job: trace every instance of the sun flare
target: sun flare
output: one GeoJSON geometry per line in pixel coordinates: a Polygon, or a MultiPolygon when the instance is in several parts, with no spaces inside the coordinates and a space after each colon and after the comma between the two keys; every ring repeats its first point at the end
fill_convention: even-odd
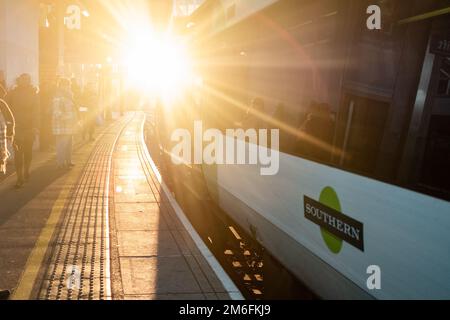
{"type": "Polygon", "coordinates": [[[149,33],[141,33],[133,33],[129,38],[124,47],[123,61],[128,85],[135,88],[150,94],[157,94],[167,96],[172,96],[182,92],[191,80],[191,67],[186,48],[184,47],[182,43],[169,36],[159,36],[149,33]]]}

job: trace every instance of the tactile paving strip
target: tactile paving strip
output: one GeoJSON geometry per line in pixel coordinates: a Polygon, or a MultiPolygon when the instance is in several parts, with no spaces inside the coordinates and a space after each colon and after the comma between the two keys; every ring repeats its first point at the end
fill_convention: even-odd
{"type": "Polygon", "coordinates": [[[109,176],[112,154],[116,139],[130,118],[126,117],[109,128],[99,140],[94,148],[77,184],[73,189],[64,209],[61,225],[57,232],[51,256],[39,294],[39,299],[48,300],[105,300],[111,298],[109,272],[108,200],[109,176]]]}

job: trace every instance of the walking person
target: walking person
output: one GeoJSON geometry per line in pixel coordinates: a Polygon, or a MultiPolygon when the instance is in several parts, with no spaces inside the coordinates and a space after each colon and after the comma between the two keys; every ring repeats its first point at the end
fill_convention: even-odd
{"type": "Polygon", "coordinates": [[[68,169],[74,166],[72,162],[72,157],[73,137],[75,133],[77,124],[77,113],[71,89],[71,83],[69,79],[63,78],[59,80],[58,89],[55,98],[53,99],[52,114],[52,126],[56,141],[56,155],[58,168],[63,169],[68,169]]]}
{"type": "Polygon", "coordinates": [[[37,89],[31,83],[31,76],[28,74],[22,74],[17,80],[17,86],[10,92],[6,95],[6,102],[11,110],[15,120],[15,137],[13,145],[14,151],[14,157],[17,176],[17,181],[16,188],[21,188],[25,182],[29,181],[30,175],[30,169],[33,153],[33,145],[35,138],[38,134],[39,122],[39,103],[37,89]]]}
{"type": "MultiPolygon", "coordinates": [[[[14,118],[8,106],[5,101],[0,98],[0,174],[6,174],[6,167],[9,154],[7,146],[8,140],[13,142],[14,132],[14,118]]],[[[10,295],[10,290],[0,289],[0,300],[5,300],[9,299],[10,295]]]]}

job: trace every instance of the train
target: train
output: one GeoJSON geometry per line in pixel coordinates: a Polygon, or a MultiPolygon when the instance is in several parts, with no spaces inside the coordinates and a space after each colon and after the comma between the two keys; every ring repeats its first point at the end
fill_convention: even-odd
{"type": "MultiPolygon", "coordinates": [[[[231,219],[247,232],[318,296],[324,299],[450,299],[450,293],[450,105],[450,49],[445,44],[450,42],[450,2],[437,0],[424,1],[418,0],[301,0],[206,0],[183,24],[186,39],[192,48],[198,80],[183,101],[172,108],[156,107],[151,130],[157,133],[160,150],[168,154],[174,145],[169,136],[178,127],[192,131],[194,121],[201,120],[205,128],[217,128],[225,135],[226,128],[245,128],[245,122],[259,128],[280,129],[279,172],[274,175],[261,175],[261,165],[219,163],[186,165],[193,172],[200,173],[211,197],[231,219]],[[367,9],[374,4],[380,11],[381,29],[368,28],[367,22],[372,13],[367,9]],[[252,111],[252,101],[259,101],[259,112],[252,111]]],[[[245,140],[246,147],[251,148],[251,142],[245,140]]]]}

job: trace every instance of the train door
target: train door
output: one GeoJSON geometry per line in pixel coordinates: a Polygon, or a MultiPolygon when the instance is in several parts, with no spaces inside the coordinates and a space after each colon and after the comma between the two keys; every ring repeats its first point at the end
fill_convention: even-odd
{"type": "Polygon", "coordinates": [[[430,93],[432,97],[430,100],[430,107],[431,111],[425,143],[423,159],[420,170],[419,183],[428,188],[432,189],[441,196],[445,198],[450,198],[450,54],[448,57],[442,56],[435,61],[438,67],[433,77],[435,77],[436,85],[430,93]]]}
{"type": "Polygon", "coordinates": [[[337,124],[336,141],[335,145],[338,152],[335,152],[334,162],[340,167],[346,170],[366,175],[373,175],[385,127],[389,109],[389,103],[379,100],[348,93],[344,95],[343,102],[339,114],[337,124]]]}
{"type": "Polygon", "coordinates": [[[437,197],[448,200],[450,199],[450,71],[450,21],[446,15],[435,20],[431,31],[420,82],[413,112],[406,146],[401,167],[406,168],[401,176],[402,183],[415,190],[437,197]]]}

